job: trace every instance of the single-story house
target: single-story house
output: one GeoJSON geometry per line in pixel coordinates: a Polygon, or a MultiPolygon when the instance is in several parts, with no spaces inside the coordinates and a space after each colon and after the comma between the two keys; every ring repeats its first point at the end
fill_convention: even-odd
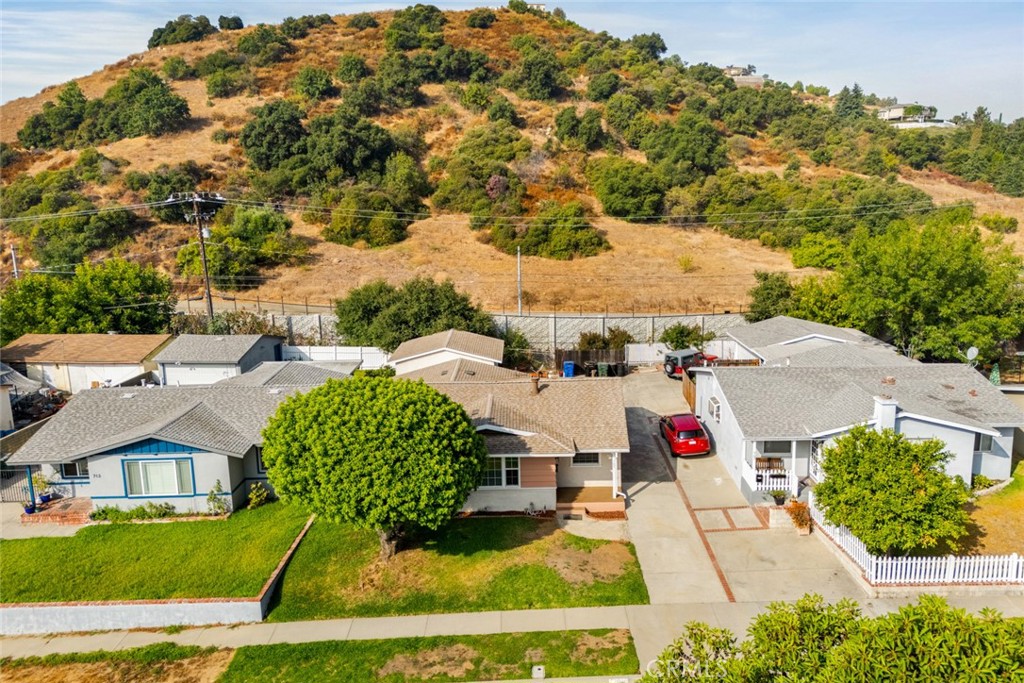
{"type": "Polygon", "coordinates": [[[395,368],[396,375],[401,376],[426,367],[462,358],[468,360],[496,366],[501,364],[503,358],[504,340],[459,330],[451,329],[442,332],[406,341],[399,345],[389,358],[389,365],[395,368]]]}
{"type": "Polygon", "coordinates": [[[716,450],[731,476],[751,502],[763,499],[763,492],[774,490],[798,491],[800,480],[822,480],[820,464],[823,449],[854,426],[867,423],[877,429],[892,429],[914,440],[940,439],[954,456],[945,469],[951,475],[960,475],[968,484],[975,473],[997,480],[1010,477],[1014,431],[1024,423],[1024,413],[973,368],[962,364],[920,364],[912,361],[893,365],[856,364],[857,352],[848,358],[849,365],[797,365],[770,367],[704,367],[692,369],[696,388],[694,411],[712,435],[716,450]]]}
{"type": "Polygon", "coordinates": [[[29,378],[60,390],[74,394],[89,388],[135,384],[150,379],[157,367],[155,356],[171,339],[170,335],[162,334],[146,335],[124,334],[25,334],[0,350],[3,362],[29,378]]]}
{"type": "MultiPolygon", "coordinates": [[[[466,504],[466,510],[555,510],[560,502],[568,504],[584,489],[606,489],[607,495],[600,498],[609,509],[622,509],[622,458],[630,451],[620,378],[543,379],[473,361],[458,360],[410,373],[403,378],[420,379],[460,403],[485,439],[490,458],[483,485],[473,492],[466,504]]],[[[592,495],[590,509],[598,510],[597,497],[592,495]]]]}
{"type": "Polygon", "coordinates": [[[834,359],[838,361],[852,349],[860,351],[862,361],[873,355],[880,363],[895,364],[911,361],[900,355],[894,347],[853,328],[845,328],[784,316],[778,316],[752,324],[733,327],[727,330],[725,339],[715,341],[711,352],[723,359],[735,360],[759,360],[764,365],[781,365],[786,366],[794,364],[813,365],[828,358],[828,349],[832,351],[834,359]],[[817,356],[801,359],[802,354],[817,352],[817,356]]]}
{"type": "MultiPolygon", "coordinates": [[[[218,480],[233,506],[243,505],[252,482],[268,480],[261,461],[262,429],[287,395],[312,388],[333,377],[345,377],[352,368],[331,368],[329,363],[264,363],[253,371],[209,386],[167,386],[128,390],[99,389],[78,394],[9,459],[8,466],[40,466],[61,496],[89,497],[95,504],[130,508],[149,502],[172,502],[179,511],[204,511],[208,494],[218,480]]],[[[466,510],[556,510],[561,492],[597,487],[607,489],[606,503],[621,509],[621,458],[629,449],[621,385],[618,379],[542,380],[487,364],[458,360],[422,369],[423,380],[462,405],[484,438],[491,457],[481,486],[469,496],[466,510]]]]}
{"type": "Polygon", "coordinates": [[[168,386],[182,386],[211,384],[249,371],[263,361],[282,361],[283,338],[270,335],[207,335],[185,334],[176,338],[155,357],[159,370],[161,384],[168,386]]]}

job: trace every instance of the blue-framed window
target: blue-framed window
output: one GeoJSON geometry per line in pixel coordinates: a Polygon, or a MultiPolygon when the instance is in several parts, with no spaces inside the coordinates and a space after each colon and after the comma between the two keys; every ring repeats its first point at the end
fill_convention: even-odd
{"type": "Polygon", "coordinates": [[[89,473],[88,461],[84,459],[68,463],[62,463],[60,469],[62,479],[88,479],[89,473]]]}
{"type": "Polygon", "coordinates": [[[192,459],[155,459],[153,460],[133,460],[124,462],[127,496],[148,497],[188,495],[194,494],[192,459]]]}

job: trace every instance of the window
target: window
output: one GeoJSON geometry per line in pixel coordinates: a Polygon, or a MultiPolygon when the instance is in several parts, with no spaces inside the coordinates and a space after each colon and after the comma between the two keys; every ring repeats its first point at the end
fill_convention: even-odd
{"type": "Polygon", "coordinates": [[[578,453],[572,457],[572,466],[600,466],[600,454],[596,453],[578,453]]]}
{"type": "Polygon", "coordinates": [[[721,422],[721,408],[719,400],[715,396],[708,399],[708,415],[717,422],[721,422]]]}
{"type": "Polygon", "coordinates": [[[191,460],[153,460],[151,461],[127,461],[125,467],[128,496],[156,496],[189,495],[193,493],[191,460]]]}
{"type": "Polygon", "coordinates": [[[766,454],[791,454],[792,450],[792,441],[767,441],[762,443],[762,452],[766,454]]]}
{"type": "Polygon", "coordinates": [[[257,448],[256,456],[257,464],[257,473],[266,473],[266,468],[262,456],[262,448],[257,448]]]}
{"type": "Polygon", "coordinates": [[[519,487],[519,459],[512,457],[505,458],[488,458],[482,478],[481,487],[494,488],[519,487]]]}
{"type": "Polygon", "coordinates": [[[976,452],[991,452],[993,443],[992,436],[975,433],[974,450],[976,452]]]}
{"type": "Polygon", "coordinates": [[[88,478],[89,474],[88,464],[88,460],[80,460],[74,462],[61,464],[61,476],[65,479],[71,479],[88,478]]]}

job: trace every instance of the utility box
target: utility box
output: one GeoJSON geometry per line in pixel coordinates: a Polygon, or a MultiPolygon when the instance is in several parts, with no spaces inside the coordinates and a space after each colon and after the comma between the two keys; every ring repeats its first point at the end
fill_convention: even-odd
{"type": "Polygon", "coordinates": [[[542,680],[546,678],[546,671],[544,665],[534,665],[532,668],[532,674],[531,678],[534,680],[542,680]]]}

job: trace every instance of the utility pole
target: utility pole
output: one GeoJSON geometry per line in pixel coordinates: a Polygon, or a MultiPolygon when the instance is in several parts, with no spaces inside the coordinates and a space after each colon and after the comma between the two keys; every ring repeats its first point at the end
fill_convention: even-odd
{"type": "Polygon", "coordinates": [[[15,245],[11,242],[10,247],[13,269],[13,275],[15,279],[19,279],[19,274],[17,258],[15,245]]]}
{"type": "MultiPolygon", "coordinates": [[[[211,196],[206,193],[199,194],[194,192],[189,195],[172,195],[168,201],[192,200],[192,213],[185,212],[185,219],[190,222],[195,219],[198,229],[201,260],[204,280],[206,307],[209,320],[209,324],[213,325],[214,314],[211,288],[205,242],[210,233],[205,223],[214,216],[215,211],[202,211],[200,204],[211,196]]],[[[218,200],[224,199],[219,195],[215,194],[212,198],[218,200]]]]}
{"type": "Polygon", "coordinates": [[[517,289],[518,311],[518,315],[522,317],[522,279],[521,256],[521,247],[517,245],[517,289]]]}

